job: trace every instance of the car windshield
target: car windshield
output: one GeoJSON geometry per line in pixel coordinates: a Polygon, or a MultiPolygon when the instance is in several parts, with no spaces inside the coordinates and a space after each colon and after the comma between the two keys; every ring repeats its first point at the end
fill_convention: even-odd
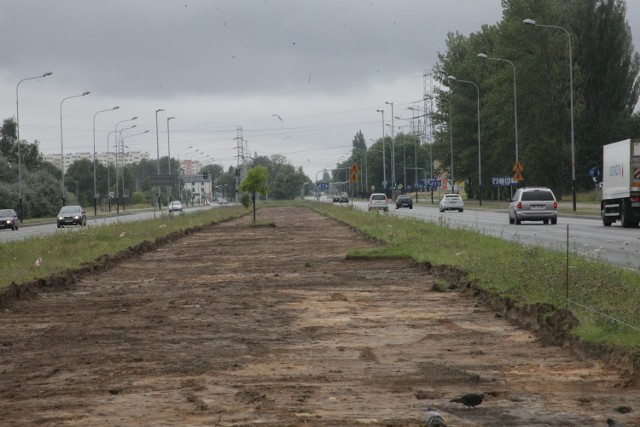
{"type": "Polygon", "coordinates": [[[375,194],[371,196],[371,200],[373,200],[380,201],[380,200],[384,201],[386,198],[386,196],[382,194],[375,194]]]}
{"type": "Polygon", "coordinates": [[[460,199],[460,196],[458,195],[446,195],[445,198],[448,199],[460,199]]]}
{"type": "Polygon", "coordinates": [[[554,197],[552,193],[548,191],[540,190],[541,191],[536,190],[532,191],[527,191],[523,192],[522,197],[522,201],[554,201],[554,197]]]}
{"type": "Polygon", "coordinates": [[[66,206],[62,208],[61,207],[60,214],[76,213],[79,213],[83,210],[78,206],[66,206]]]}
{"type": "Polygon", "coordinates": [[[5,210],[0,210],[0,216],[3,217],[13,216],[13,211],[9,209],[3,209],[5,210]]]}

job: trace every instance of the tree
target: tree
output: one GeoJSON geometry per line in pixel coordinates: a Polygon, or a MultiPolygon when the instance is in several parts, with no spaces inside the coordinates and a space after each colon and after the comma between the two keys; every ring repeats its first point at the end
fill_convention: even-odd
{"type": "Polygon", "coordinates": [[[246,176],[239,185],[240,190],[251,194],[251,200],[253,208],[253,222],[256,223],[256,193],[266,196],[268,189],[267,183],[269,174],[267,168],[263,166],[257,166],[252,168],[248,171],[246,176]]]}
{"type": "Polygon", "coordinates": [[[513,71],[509,64],[478,59],[478,53],[511,61],[517,70],[518,138],[518,159],[524,168],[525,185],[542,185],[550,187],[560,196],[571,188],[572,174],[571,151],[575,148],[577,189],[591,188],[593,184],[587,174],[589,168],[601,161],[601,145],[636,135],[628,133],[638,120],[632,115],[640,94],[640,59],[633,47],[630,30],[625,20],[626,4],[625,0],[503,0],[503,19],[496,26],[482,26],[481,31],[466,36],[450,33],[446,41],[447,47],[434,68],[435,79],[443,84],[436,92],[438,109],[432,117],[436,131],[434,149],[446,169],[451,163],[449,131],[452,127],[456,179],[466,179],[472,187],[477,186],[478,168],[478,154],[476,145],[476,92],[470,84],[448,83],[447,76],[472,81],[479,85],[482,150],[483,192],[490,191],[489,177],[510,174],[516,159],[514,150],[513,71]],[[571,36],[557,28],[533,28],[522,24],[527,17],[540,24],[558,26],[567,30],[571,36]],[[572,44],[572,86],[568,71],[568,39],[572,44]],[[570,121],[573,113],[576,138],[572,139],[570,121]],[[571,110],[570,94],[573,87],[574,106],[571,110]]]}

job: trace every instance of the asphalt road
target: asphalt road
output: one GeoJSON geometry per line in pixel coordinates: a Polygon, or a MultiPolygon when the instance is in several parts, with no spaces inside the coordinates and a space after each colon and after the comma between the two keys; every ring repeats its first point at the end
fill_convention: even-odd
{"type": "MultiPolygon", "coordinates": [[[[39,237],[59,232],[73,232],[81,230],[83,227],[76,226],[66,227],[58,229],[55,219],[51,218],[49,221],[40,223],[21,224],[17,231],[8,230],[0,230],[0,243],[25,239],[33,237],[39,237]]],[[[119,213],[113,212],[108,215],[103,215],[93,216],[93,211],[87,211],[87,226],[100,226],[120,222],[128,222],[149,219],[162,215],[170,215],[166,209],[161,211],[148,209],[147,210],[122,211],[119,213]]],[[[184,212],[192,212],[202,209],[217,208],[218,204],[209,206],[201,206],[187,208],[184,212]]]]}
{"type": "MultiPolygon", "coordinates": [[[[600,260],[624,267],[635,269],[640,269],[640,229],[622,228],[618,223],[606,228],[599,217],[584,217],[559,214],[558,225],[545,225],[541,222],[524,222],[520,225],[509,225],[507,211],[483,210],[466,207],[463,213],[452,211],[440,213],[436,202],[434,206],[414,205],[413,209],[402,208],[396,210],[394,205],[390,204],[389,214],[400,217],[410,217],[437,224],[458,228],[463,228],[476,231],[480,233],[528,245],[535,245],[560,251],[566,252],[568,246],[571,253],[585,257],[600,260]]],[[[352,203],[357,209],[367,210],[367,202],[356,201],[352,203]]]]}
{"type": "MultiPolygon", "coordinates": [[[[477,209],[466,207],[463,213],[453,211],[440,213],[436,201],[434,205],[414,205],[413,209],[402,208],[397,210],[392,203],[388,214],[400,217],[414,218],[441,225],[472,230],[488,235],[528,245],[535,245],[559,251],[566,252],[568,244],[570,252],[576,255],[607,262],[627,268],[640,269],[640,229],[623,228],[617,223],[609,227],[604,227],[599,217],[584,217],[559,214],[558,225],[545,225],[540,222],[525,222],[520,225],[509,225],[506,211],[477,209]]],[[[18,231],[0,230],[0,243],[61,232],[76,232],[80,227],[57,229],[54,221],[50,223],[21,226],[18,231]]],[[[155,211],[150,210],[122,213],[110,216],[88,216],[88,226],[104,225],[115,222],[126,222],[152,218],[156,215],[169,215],[166,211],[155,211]]],[[[367,211],[367,203],[364,201],[354,201],[352,206],[367,211]]],[[[197,207],[188,209],[206,209],[211,207],[197,207]]],[[[218,207],[212,204],[211,208],[218,207]]]]}

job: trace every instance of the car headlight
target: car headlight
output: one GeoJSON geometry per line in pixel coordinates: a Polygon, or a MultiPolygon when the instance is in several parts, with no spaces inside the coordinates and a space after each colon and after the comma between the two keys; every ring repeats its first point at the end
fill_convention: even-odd
{"type": "Polygon", "coordinates": [[[60,221],[64,219],[61,215],[60,217],[59,215],[58,220],[60,220],[60,221]]]}

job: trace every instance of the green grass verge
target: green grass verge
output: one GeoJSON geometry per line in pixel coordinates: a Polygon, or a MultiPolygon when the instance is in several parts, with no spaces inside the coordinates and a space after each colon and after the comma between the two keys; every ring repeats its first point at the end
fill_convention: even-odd
{"type": "Polygon", "coordinates": [[[222,208],[210,209],[170,216],[165,214],[155,219],[131,222],[126,222],[94,227],[90,226],[75,230],[59,230],[52,235],[5,243],[0,244],[0,292],[12,283],[21,283],[69,269],[77,268],[84,263],[92,261],[105,254],[115,254],[129,247],[137,245],[145,241],[154,242],[156,238],[168,235],[174,232],[221,221],[246,214],[248,211],[242,207],[231,206],[222,208]],[[41,260],[40,265],[36,265],[37,259],[41,260]]]}
{"type": "MultiPolygon", "coordinates": [[[[354,249],[348,256],[408,257],[418,262],[428,262],[435,266],[442,265],[453,266],[466,272],[469,279],[480,287],[497,295],[510,298],[521,304],[547,303],[563,309],[566,305],[567,261],[565,253],[525,245],[481,234],[472,230],[450,228],[443,224],[434,224],[416,220],[402,219],[387,215],[366,212],[324,203],[313,203],[313,209],[345,223],[376,239],[388,243],[383,247],[370,250],[354,249]]],[[[578,304],[570,303],[568,307],[581,322],[574,333],[583,341],[611,345],[617,345],[636,350],[640,348],[640,273],[616,267],[606,263],[570,256],[569,263],[569,299],[578,304]]]]}

